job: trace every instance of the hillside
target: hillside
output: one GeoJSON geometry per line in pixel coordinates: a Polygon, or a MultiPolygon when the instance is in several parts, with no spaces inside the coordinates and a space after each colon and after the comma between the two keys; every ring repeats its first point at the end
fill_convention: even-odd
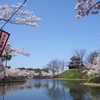
{"type": "Polygon", "coordinates": [[[82,70],[74,69],[69,69],[71,70],[67,70],[58,75],[57,78],[61,78],[72,79],[87,79],[89,77],[87,75],[82,73],[83,70],[81,69],[82,70]]]}

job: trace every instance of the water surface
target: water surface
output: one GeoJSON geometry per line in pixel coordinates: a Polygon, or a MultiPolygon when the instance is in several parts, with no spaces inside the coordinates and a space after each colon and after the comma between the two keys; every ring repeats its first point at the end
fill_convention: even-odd
{"type": "Polygon", "coordinates": [[[44,79],[28,79],[30,80],[26,80],[28,81],[24,83],[16,83],[4,84],[0,84],[0,100],[100,100],[99,97],[100,99],[100,87],[94,87],[84,86],[80,85],[80,81],[62,81],[58,80],[44,79]]]}

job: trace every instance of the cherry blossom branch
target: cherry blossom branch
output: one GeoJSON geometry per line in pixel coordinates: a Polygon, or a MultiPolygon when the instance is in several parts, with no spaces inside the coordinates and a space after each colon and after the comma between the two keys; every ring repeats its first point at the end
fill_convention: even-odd
{"type": "MultiPolygon", "coordinates": [[[[41,20],[42,19],[38,17],[34,14],[35,13],[28,10],[23,11],[21,10],[18,11],[19,8],[20,10],[19,6],[20,7],[24,6],[22,7],[26,6],[21,4],[23,3],[17,3],[17,5],[13,5],[9,6],[7,4],[2,6],[0,4],[0,19],[1,21],[5,21],[7,23],[8,22],[12,24],[16,24],[23,25],[23,24],[35,27],[38,27],[37,22],[41,20]],[[13,18],[12,19],[13,13],[15,17],[13,18]]],[[[23,4],[27,1],[25,0],[25,2],[23,4]]],[[[2,27],[4,27],[3,25],[2,27]]]]}
{"type": "Polygon", "coordinates": [[[77,16],[75,17],[77,18],[81,18],[91,13],[92,14],[97,14],[100,12],[98,11],[100,8],[100,0],[97,0],[99,1],[95,3],[95,0],[77,0],[78,2],[76,5],[75,10],[79,11],[78,12],[77,16]],[[93,9],[95,10],[92,10],[93,9]]]}
{"type": "Polygon", "coordinates": [[[18,12],[25,3],[27,0],[24,0],[24,1],[21,5],[11,16],[5,23],[1,28],[2,30],[3,28],[10,20],[15,14],[16,13],[18,12]]]}
{"type": "Polygon", "coordinates": [[[98,4],[100,3],[100,0],[99,1],[89,8],[85,13],[89,12],[90,10],[98,4]]]}

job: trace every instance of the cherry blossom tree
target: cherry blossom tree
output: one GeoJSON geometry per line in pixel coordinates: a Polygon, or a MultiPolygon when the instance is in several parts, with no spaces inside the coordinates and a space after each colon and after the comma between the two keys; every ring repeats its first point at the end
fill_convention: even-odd
{"type": "MultiPolygon", "coordinates": [[[[4,79],[4,77],[6,77],[10,79],[11,78],[17,78],[21,77],[28,78],[35,78],[44,77],[42,78],[47,77],[51,77],[54,75],[52,73],[48,73],[48,72],[41,71],[41,77],[39,72],[35,72],[34,70],[21,70],[17,68],[17,69],[10,68],[9,70],[7,67],[4,69],[0,70],[0,79],[4,79]],[[5,74],[4,75],[4,73],[5,73],[5,74]]],[[[3,68],[4,68],[4,67],[3,66],[3,68]]]]}
{"type": "MultiPolygon", "coordinates": [[[[2,5],[0,5],[0,21],[3,21],[8,22],[12,24],[18,24],[23,25],[23,24],[36,27],[38,26],[37,23],[37,22],[41,20],[41,18],[37,17],[34,13],[28,10],[23,11],[25,10],[20,10],[21,7],[25,7],[27,5],[23,4],[28,0],[24,0],[24,2],[22,3],[18,3],[15,5],[11,5],[9,6],[8,4],[2,5]]],[[[2,29],[6,23],[0,28],[2,29]]]]}
{"type": "MultiPolygon", "coordinates": [[[[28,0],[24,0],[24,2],[22,3],[18,3],[15,5],[10,5],[10,6],[7,4],[4,5],[0,5],[0,21],[5,22],[1,28],[0,29],[4,29],[2,28],[8,23],[22,25],[27,25],[35,27],[38,27],[37,22],[41,20],[41,18],[36,16],[34,13],[29,10],[20,10],[21,8],[26,6],[25,3],[28,0]]],[[[17,55],[18,54],[22,54],[26,56],[27,56],[31,55],[23,49],[19,50],[18,48],[13,47],[9,44],[6,44],[6,45],[3,52],[2,56],[0,58],[0,79],[4,78],[5,76],[10,77],[20,77],[24,76],[23,77],[29,76],[31,75],[32,76],[34,72],[28,72],[25,70],[24,72],[22,69],[22,71],[18,69],[14,69],[10,68],[11,69],[6,68],[5,66],[7,66],[7,62],[9,59],[10,61],[12,57],[17,55]],[[6,61],[5,65],[2,63],[5,61],[6,61]]]]}
{"type": "Polygon", "coordinates": [[[93,64],[88,64],[87,67],[88,68],[90,69],[88,70],[87,73],[90,77],[90,75],[95,75],[100,77],[100,57],[99,56],[95,58],[94,59],[93,64]]]}
{"type": "Polygon", "coordinates": [[[19,50],[18,48],[13,47],[8,43],[7,43],[4,49],[1,59],[1,61],[6,61],[5,67],[6,65],[7,67],[7,62],[9,59],[10,61],[12,57],[17,55],[18,54],[22,54],[26,56],[27,56],[31,55],[23,49],[19,50]]]}
{"type": "Polygon", "coordinates": [[[87,70],[86,68],[82,73],[87,73],[88,76],[95,75],[96,77],[100,77],[100,56],[96,56],[98,57],[95,57],[93,61],[91,62],[93,63],[88,63],[86,66],[87,70]]]}
{"type": "Polygon", "coordinates": [[[99,13],[99,9],[100,9],[100,0],[97,1],[96,0],[77,0],[78,3],[76,4],[76,6],[75,6],[75,10],[77,10],[78,11],[78,14],[76,15],[76,18],[81,18],[83,17],[90,14],[91,13],[91,14],[98,14],[99,13]],[[96,2],[95,1],[96,1],[96,2]]]}
{"type": "Polygon", "coordinates": [[[2,55],[0,61],[0,71],[1,73],[2,71],[1,76],[5,75],[6,73],[5,67],[7,66],[7,62],[9,59],[10,61],[13,56],[17,56],[17,54],[22,54],[26,56],[27,56],[31,55],[23,49],[19,50],[18,48],[13,47],[9,44],[7,43],[5,47],[2,55]],[[3,62],[6,61],[4,66],[3,62]],[[2,74],[3,74],[4,75],[2,75],[2,74]]]}

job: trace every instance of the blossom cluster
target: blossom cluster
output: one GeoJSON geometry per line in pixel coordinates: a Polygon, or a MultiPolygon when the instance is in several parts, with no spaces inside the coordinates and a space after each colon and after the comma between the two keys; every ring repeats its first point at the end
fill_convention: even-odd
{"type": "MultiPolygon", "coordinates": [[[[21,3],[17,3],[17,5],[13,5],[9,6],[7,4],[3,5],[0,5],[0,20],[7,21],[8,21],[8,20],[14,13],[14,17],[12,20],[12,17],[9,21],[9,23],[16,24],[23,24],[31,26],[33,26],[37,27],[37,25],[38,27],[37,22],[41,20],[41,18],[37,17],[34,13],[28,10],[23,11],[19,10],[20,11],[16,12],[18,8],[23,4],[21,3]]],[[[24,4],[23,6],[25,6],[24,4]]]]}
{"type": "MultiPolygon", "coordinates": [[[[9,68],[11,69],[5,68],[5,70],[1,71],[0,74],[0,79],[4,78],[4,76],[7,77],[15,78],[20,77],[25,77],[30,78],[39,77],[40,75],[40,73],[38,72],[33,71],[35,70],[24,70],[9,68]],[[4,75],[4,73],[5,73],[5,74],[4,75]]],[[[41,71],[41,75],[44,77],[51,77],[54,75],[52,73],[48,73],[43,71],[41,71]]]]}
{"type": "Polygon", "coordinates": [[[6,55],[10,56],[8,55],[12,56],[16,56],[18,54],[22,54],[26,56],[27,56],[31,55],[23,49],[19,50],[18,48],[13,47],[8,43],[7,43],[4,49],[2,56],[6,55]],[[16,53],[17,53],[17,54],[16,55],[16,53]]]}
{"type": "MultiPolygon", "coordinates": [[[[15,71],[15,73],[14,71],[13,69],[11,73],[11,71],[12,70],[9,70],[5,69],[5,67],[3,63],[3,60],[2,60],[5,55],[7,57],[8,56],[12,57],[17,55],[18,54],[22,54],[26,56],[27,56],[31,55],[23,49],[19,50],[18,48],[12,47],[8,42],[5,47],[1,58],[0,59],[0,78],[2,79],[4,77],[4,73],[5,71],[8,76],[10,76],[8,75],[12,73],[13,72],[14,72],[13,76],[17,74],[14,74],[20,72],[18,71],[20,70],[15,71]],[[7,71],[8,72],[6,72],[6,71],[7,71]],[[10,72],[9,72],[9,71],[10,71],[10,72]]],[[[18,74],[18,76],[19,76],[19,75],[18,74]]]]}
{"type": "MultiPolygon", "coordinates": [[[[100,57],[99,56],[95,58],[93,62],[93,64],[88,64],[87,67],[88,68],[87,73],[88,76],[93,75],[100,76],[100,57]]],[[[85,72],[85,71],[84,70],[84,72],[85,72]]]]}
{"type": "Polygon", "coordinates": [[[95,3],[95,0],[77,0],[78,3],[76,4],[75,9],[76,10],[78,11],[78,15],[77,13],[76,18],[80,18],[85,16],[91,13],[92,14],[98,14],[99,13],[100,5],[100,0],[99,1],[95,3]]]}

